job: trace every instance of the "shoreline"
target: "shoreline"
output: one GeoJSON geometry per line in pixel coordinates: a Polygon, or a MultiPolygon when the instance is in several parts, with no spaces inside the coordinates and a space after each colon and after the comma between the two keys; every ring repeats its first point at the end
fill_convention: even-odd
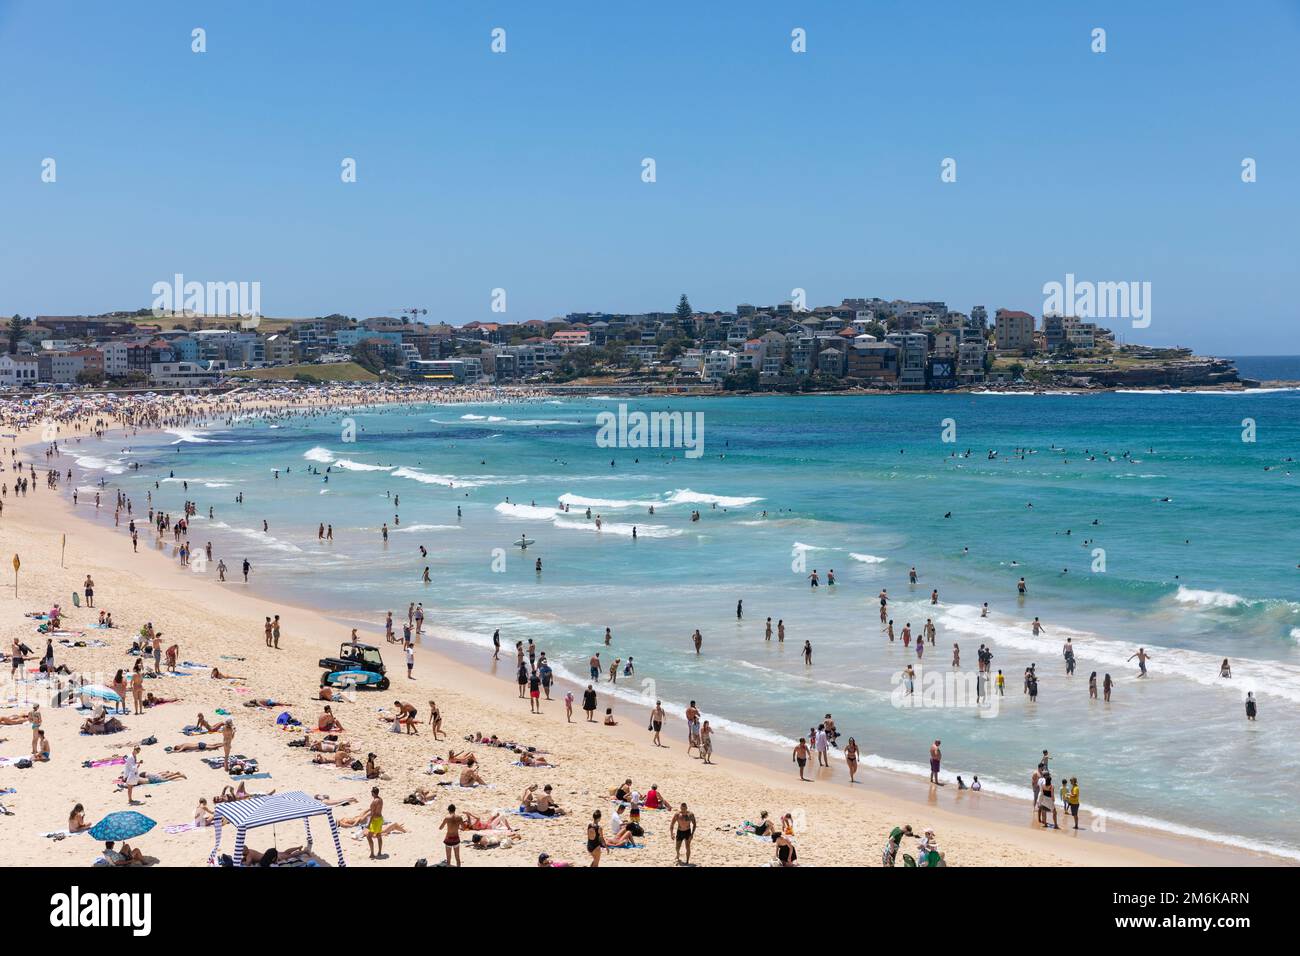
{"type": "MultiPolygon", "coordinates": [[[[680,722],[673,719],[665,736],[673,742],[672,751],[658,753],[633,725],[638,718],[623,700],[617,703],[624,720],[619,728],[599,728],[606,742],[617,739],[615,749],[624,760],[640,763],[671,761],[661,773],[694,783],[707,776],[722,775],[748,789],[758,786],[784,795],[787,807],[792,799],[799,805],[817,802],[816,815],[844,820],[833,827],[839,838],[852,838],[849,858],[833,861],[879,865],[878,857],[884,834],[863,826],[862,817],[887,806],[892,819],[904,819],[920,829],[919,822],[934,826],[941,834],[960,833],[959,844],[970,838],[978,845],[994,840],[1015,851],[1015,860],[1000,858],[995,862],[1080,864],[1085,865],[1237,864],[1284,863],[1283,858],[1162,831],[1146,831],[1112,822],[1104,834],[1083,830],[1080,836],[1070,835],[1070,844],[1062,844],[1062,834],[1049,834],[1027,825],[1014,799],[991,793],[964,793],[948,805],[940,806],[941,793],[954,792],[942,787],[939,791],[902,774],[862,767],[858,775],[867,782],[851,789],[842,781],[847,776],[837,760],[834,764],[835,787],[821,787],[810,801],[810,788],[776,771],[780,761],[775,753],[758,745],[725,737],[722,742],[721,766],[705,768],[696,761],[684,761],[673,755],[681,742],[680,722]],[[856,844],[859,834],[865,835],[860,846],[856,844]]],[[[436,643],[417,644],[418,668],[427,673],[431,663],[439,675],[435,685],[463,698],[466,694],[489,715],[480,721],[517,721],[521,715],[510,710],[523,704],[509,693],[508,675],[495,675],[462,659],[455,647],[435,638],[436,643]]],[[[153,552],[151,563],[162,556],[178,579],[161,572],[135,585],[141,590],[169,595],[181,593],[213,612],[228,611],[232,604],[252,620],[242,628],[254,640],[259,636],[258,615],[284,613],[292,605],[271,603],[263,594],[238,595],[238,585],[222,587],[212,580],[196,581],[163,555],[153,552]],[[183,589],[169,586],[188,580],[183,589]]],[[[60,492],[64,510],[61,514],[42,507],[45,530],[58,524],[61,517],[73,518],[71,530],[82,528],[88,541],[106,545],[97,553],[112,554],[111,547],[130,546],[125,536],[76,511],[60,492]]],[[[332,651],[337,642],[324,635],[345,633],[336,622],[345,611],[295,608],[286,616],[290,634],[301,632],[304,621],[319,632],[314,639],[315,651],[332,651]]],[[[309,679],[314,686],[319,669],[310,664],[318,654],[314,651],[305,665],[300,661],[295,675],[300,696],[302,682],[309,679]]],[[[799,844],[801,854],[810,862],[817,862],[815,834],[822,828],[814,826],[799,844]]],[[[972,861],[953,849],[953,840],[940,837],[953,865],[965,865],[972,861]]],[[[43,505],[53,497],[44,489],[33,492],[21,507],[25,510],[34,496],[43,505]]],[[[98,576],[119,573],[112,565],[103,568],[92,562],[98,576]]],[[[565,754],[560,772],[583,758],[565,754]]],[[[627,774],[606,771],[608,787],[627,774]]],[[[706,798],[684,793],[701,816],[705,815],[696,804],[706,798]]],[[[675,799],[681,791],[677,785],[665,785],[665,792],[675,799]]],[[[574,850],[548,847],[548,851],[574,857],[574,850]]],[[[580,813],[566,819],[578,828],[585,817],[580,813]]],[[[447,709],[449,726],[458,731],[459,723],[447,709]]],[[[490,862],[504,862],[510,853],[495,854],[490,862]]],[[[305,719],[313,714],[310,706],[296,715],[305,719]]],[[[549,707],[552,717],[561,707],[558,700],[549,707]]],[[[396,653],[390,649],[387,663],[392,667],[396,653]]],[[[812,819],[812,808],[803,808],[802,816],[812,819]]],[[[402,693],[399,677],[394,682],[394,691],[402,693]]],[[[508,659],[502,665],[509,673],[514,667],[508,659]]],[[[81,535],[74,534],[68,545],[80,542],[81,535]]],[[[775,806],[767,806],[778,817],[781,811],[775,806]]],[[[59,434],[61,446],[70,436],[59,434]]],[[[187,656],[183,636],[182,657],[187,656]]],[[[756,815],[756,806],[745,819],[756,815]]],[[[13,518],[6,508],[5,520],[13,518]]],[[[1083,820],[1089,822],[1086,807],[1083,820]]]]}

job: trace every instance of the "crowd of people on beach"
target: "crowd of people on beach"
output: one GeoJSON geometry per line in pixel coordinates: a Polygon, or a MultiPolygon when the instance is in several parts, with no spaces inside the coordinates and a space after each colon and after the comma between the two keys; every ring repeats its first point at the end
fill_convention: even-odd
{"type": "MultiPolygon", "coordinates": [[[[65,488],[75,507],[83,494],[72,467],[61,467],[63,443],[79,431],[100,437],[117,428],[127,437],[144,429],[192,427],[215,421],[233,424],[248,417],[326,416],[372,402],[425,402],[429,392],[323,388],[310,398],[263,403],[256,392],[213,396],[53,399],[24,406],[0,403],[0,425],[17,430],[43,424],[46,489],[65,488]]],[[[176,700],[145,692],[145,680],[186,667],[178,645],[145,621],[131,643],[132,666],[118,669],[102,695],[56,660],[55,635],[61,634],[66,613],[58,604],[32,615],[49,634],[38,674],[54,682],[56,702],[82,705],[87,713],[81,732],[92,736],[121,731],[121,717],[176,700]]],[[[628,781],[612,790],[609,822],[597,808],[586,826],[586,848],[591,866],[598,866],[606,849],[635,846],[644,833],[642,810],[673,811],[669,828],[680,865],[691,865],[692,840],[699,823],[685,801],[672,807],[655,786],[640,794],[628,781]]],[[[190,519],[201,512],[197,500],[185,499],[178,515],[157,507],[150,490],[138,510],[131,496],[100,478],[92,496],[98,512],[111,492],[115,527],[125,526],[133,552],[138,551],[140,530],[149,528],[159,549],[169,535],[180,566],[212,565],[224,583],[228,567],[211,542],[191,544],[190,519]]],[[[350,688],[325,685],[317,695],[325,705],[312,731],[289,744],[307,749],[310,762],[356,771],[366,782],[388,779],[373,753],[355,754],[331,706],[345,700],[350,688]]],[[[827,778],[834,751],[844,759],[850,784],[857,783],[862,755],[855,737],[843,737],[829,712],[798,739],[790,754],[801,782],[827,778]]],[[[637,675],[633,654],[615,656],[606,664],[596,650],[588,660],[589,683],[563,692],[565,721],[573,724],[577,690],[586,722],[617,728],[612,695],[606,693],[602,718],[598,687],[637,675]]],[[[472,832],[472,845],[480,849],[508,846],[524,837],[501,813],[485,819],[449,804],[443,822],[446,865],[460,865],[461,832],[472,832]]],[[[1079,828],[1080,789],[1077,777],[1053,777],[1046,749],[1031,778],[1034,821],[1043,828],[1061,828],[1057,806],[1079,828]]],[[[558,682],[547,653],[530,639],[515,642],[514,670],[520,699],[527,700],[532,714],[541,714],[558,682]]],[[[170,753],[218,751],[224,771],[256,773],[256,765],[233,753],[234,717],[211,722],[201,712],[184,733],[201,738],[220,734],[220,741],[185,740],[165,748],[170,753]]],[[[878,593],[881,634],[920,661],[937,647],[938,629],[932,616],[915,632],[909,620],[897,632],[884,588],[878,593]]],[[[383,623],[386,642],[400,646],[408,680],[414,678],[416,651],[427,619],[423,602],[409,602],[400,633],[390,610],[383,623]]],[[[789,813],[775,827],[764,810],[757,825],[747,823],[736,832],[772,840],[774,865],[798,865],[797,838],[789,813]]],[[[715,726],[693,699],[679,714],[685,723],[685,756],[713,765],[715,726]]],[[[455,777],[454,787],[469,789],[490,786],[474,753],[452,749],[429,762],[429,774],[455,777]]],[[[375,784],[369,805],[353,825],[364,827],[372,858],[381,856],[384,836],[405,832],[400,824],[384,821],[381,791],[375,784]]],[[[22,461],[16,448],[10,451],[7,480],[0,482],[0,516],[11,489],[19,501],[31,493],[39,480],[35,461],[22,461]]],[[[976,652],[976,702],[1006,695],[1004,670],[993,668],[993,648],[982,643],[976,652]]],[[[139,745],[120,755],[123,769],[119,782],[131,807],[136,787],[173,778],[143,771],[139,745]]],[[[395,732],[418,737],[423,723],[417,704],[399,699],[377,716],[395,732]]],[[[0,725],[26,723],[32,729],[31,762],[52,760],[38,705],[27,714],[0,718],[0,725]]],[[[517,813],[545,817],[565,815],[548,786],[523,791],[517,813]]],[[[532,746],[476,735],[473,745],[508,748],[525,767],[553,768],[546,754],[532,746]]],[[[96,606],[95,580],[87,573],[81,591],[85,609],[99,611],[95,627],[109,637],[116,628],[109,609],[96,606]]],[[[922,831],[915,855],[903,854],[919,866],[947,865],[931,830],[922,831]]],[[[657,699],[646,720],[653,747],[663,748],[668,711],[657,699]]],[[[1087,682],[1089,697],[1111,703],[1115,681],[1092,671],[1087,682]]],[[[19,680],[33,650],[15,637],[8,655],[12,676],[19,680]]],[[[904,837],[917,837],[909,825],[891,831],[881,860],[892,867],[904,837]]],[[[941,740],[935,739],[927,756],[930,786],[943,787],[941,740]]],[[[281,615],[266,615],[260,633],[268,649],[281,648],[281,615]]],[[[1039,699],[1039,665],[1031,661],[1023,671],[1023,694],[1032,705],[1039,699]]],[[[767,616],[763,626],[763,640],[785,643],[786,620],[767,616]]],[[[427,725],[435,742],[443,738],[443,715],[430,699],[427,725]]],[[[1077,659],[1072,637],[1061,647],[1065,676],[1074,677],[1077,659]]],[[[213,803],[252,797],[242,782],[213,796],[213,803]]],[[[138,847],[104,851],[115,866],[136,861],[138,847]]],[[[1137,662],[1138,678],[1147,678],[1152,654],[1140,646],[1129,660],[1137,662]]],[[[907,662],[899,675],[907,696],[915,692],[916,670],[907,662]]],[[[477,389],[439,396],[446,401],[484,400],[477,389]]],[[[436,792],[420,789],[407,796],[406,803],[431,804],[436,792]]],[[[206,671],[212,681],[245,681],[218,666],[206,671]]],[[[702,656],[706,641],[698,627],[690,636],[689,651],[702,656]]],[[[803,640],[800,655],[805,668],[813,668],[812,640],[803,640]]],[[[247,556],[232,558],[247,584],[253,567],[247,556]]],[[[957,790],[977,793],[984,788],[977,775],[969,785],[958,775],[957,790]]],[[[1016,582],[1015,598],[1022,607],[1029,592],[1025,576],[1016,582]]],[[[1252,692],[1246,698],[1247,719],[1256,720],[1259,706],[1252,692]]],[[[245,706],[278,708],[280,701],[253,697],[245,706]]],[[[334,525],[321,522],[317,538],[333,541],[334,525]]],[[[502,636],[499,628],[493,633],[493,662],[500,659],[502,636]]],[[[394,528],[400,527],[400,497],[391,494],[394,528]]],[[[951,668],[961,669],[961,646],[952,642],[951,668]]],[[[821,589],[823,578],[815,568],[807,577],[810,589],[821,589]]],[[[827,590],[840,586],[832,568],[823,577],[827,590]]],[[[1029,626],[1035,638],[1047,632],[1037,616],[1029,626]]],[[[566,866],[543,852],[538,865],[566,866]]],[[[906,582],[914,590],[921,577],[913,566],[906,582]]],[[[612,630],[604,628],[603,647],[613,648],[612,630]]],[[[736,620],[744,620],[744,599],[736,600],[736,620]]],[[[939,588],[930,589],[930,605],[939,605],[939,588]]],[[[1231,678],[1230,662],[1224,659],[1220,677],[1231,678]]],[[[212,812],[196,810],[195,824],[212,812]]]]}

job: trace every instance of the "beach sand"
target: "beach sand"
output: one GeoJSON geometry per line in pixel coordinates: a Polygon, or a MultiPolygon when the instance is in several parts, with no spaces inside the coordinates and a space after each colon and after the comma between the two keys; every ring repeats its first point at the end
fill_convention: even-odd
{"type": "MultiPolygon", "coordinates": [[[[793,768],[780,773],[780,755],[738,760],[734,743],[718,735],[713,766],[685,756],[685,723],[671,718],[664,732],[667,750],[652,747],[645,714],[613,700],[620,727],[584,722],[579,691],[572,725],[565,722],[562,684],[539,715],[530,715],[513,682],[496,676],[485,652],[481,665],[467,666],[423,643],[416,651],[415,680],[406,679],[400,644],[386,644],[377,621],[361,638],[381,646],[393,686],[386,692],[357,692],[355,701],[333,704],[355,752],[378,754],[385,821],[402,823],[408,832],[384,839],[384,858],[371,862],[359,829],[342,834],[347,864],[410,866],[421,857],[434,864],[444,858],[439,825],[450,802],[481,815],[516,807],[527,784],[550,785],[567,816],[544,820],[510,818],[523,838],[507,849],[476,851],[462,844],[464,865],[535,865],[539,852],[586,866],[585,827],[595,809],[611,817],[610,790],[629,776],[641,792],[654,783],[671,802],[687,801],[699,824],[691,858],[699,865],[762,866],[774,857],[772,844],[733,831],[766,809],[774,820],[792,813],[800,865],[879,865],[887,833],[896,825],[934,829],[948,865],[1062,865],[1111,866],[1279,862],[1244,851],[1111,825],[1104,833],[1082,830],[1046,831],[1031,825],[1028,807],[988,793],[972,794],[864,770],[851,790],[841,761],[810,783],[800,783],[793,768]],[[491,788],[443,788],[426,771],[431,757],[448,751],[472,749],[491,788]],[[550,769],[516,767],[514,753],[464,741],[476,731],[537,747],[558,766],[550,769]],[[394,734],[378,715],[400,698],[420,709],[420,736],[394,734]],[[437,700],[447,738],[435,744],[427,725],[430,700],[437,700]],[[433,806],[405,805],[402,799],[418,787],[440,791],[433,806]]],[[[250,790],[298,790],[358,801],[334,812],[343,817],[364,811],[372,784],[329,766],[310,765],[308,751],[286,745],[298,735],[277,728],[275,719],[284,709],[312,728],[324,705],[317,698],[321,657],[336,652],[349,627],[321,613],[259,599],[242,583],[217,584],[215,571],[198,574],[179,567],[169,534],[164,552],[155,549],[151,529],[142,527],[140,553],[133,553],[125,527],[113,529],[111,489],[96,520],[93,495],[83,494],[75,510],[64,489],[49,491],[39,459],[37,479],[24,499],[9,493],[0,520],[0,556],[22,555],[16,598],[10,577],[0,591],[0,648],[20,637],[40,656],[46,640],[23,613],[61,604],[67,627],[109,642],[106,648],[56,648],[56,661],[104,682],[136,660],[125,652],[146,620],[163,633],[163,647],[179,643],[179,659],[214,665],[245,680],[213,680],[205,670],[146,681],[146,692],[181,699],[124,719],[126,732],[104,737],[79,736],[81,714],[41,704],[54,759],[28,769],[0,766],[0,787],[17,790],[0,798],[13,815],[0,816],[5,866],[92,864],[102,846],[85,834],[54,841],[40,834],[65,828],[69,810],[80,801],[92,823],[111,811],[128,809],[126,793],[113,786],[121,767],[83,768],[82,762],[128,753],[129,743],[153,735],[159,743],[141,748],[145,772],[182,771],[187,779],[137,788],[138,809],[159,825],[132,843],[167,866],[203,866],[214,846],[211,828],[167,835],[164,826],[190,822],[197,801],[240,779],[204,765],[197,753],[166,754],[165,745],[218,737],[185,737],[179,731],[201,711],[215,722],[218,707],[231,712],[237,727],[234,752],[256,757],[269,778],[248,781],[250,790]],[[72,607],[70,597],[89,573],[95,578],[95,607],[112,611],[115,630],[88,629],[98,612],[72,607]],[[265,647],[262,621],[279,613],[283,629],[280,650],[265,647]],[[287,702],[270,710],[242,706],[253,695],[287,702]]],[[[601,866],[661,866],[675,863],[669,812],[644,810],[644,848],[606,851],[601,866]]],[[[248,844],[257,849],[302,843],[302,824],[289,823],[250,832],[248,844]]],[[[25,713],[24,698],[46,701],[43,684],[10,684],[0,717],[25,713]]],[[[27,756],[32,732],[25,725],[0,727],[0,757],[27,756]]],[[[335,862],[327,832],[315,826],[316,850],[327,863],[335,862]]],[[[506,646],[496,671],[513,678],[513,647],[506,646]]],[[[29,431],[12,440],[19,449],[41,439],[29,431]]],[[[437,592],[425,607],[435,629],[437,592]]],[[[390,603],[398,617],[407,600],[395,594],[390,603]]],[[[225,832],[222,849],[233,850],[233,832],[225,832]]],[[[70,428],[64,425],[58,440],[70,446],[70,428]]],[[[900,852],[915,853],[915,841],[908,839],[900,852]]]]}

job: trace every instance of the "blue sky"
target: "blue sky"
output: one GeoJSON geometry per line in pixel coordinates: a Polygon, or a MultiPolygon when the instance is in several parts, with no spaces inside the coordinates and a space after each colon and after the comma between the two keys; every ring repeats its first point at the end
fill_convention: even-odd
{"type": "Polygon", "coordinates": [[[451,323],[490,318],[491,289],[506,288],[509,319],[545,318],[570,311],[670,310],[683,290],[699,310],[778,302],[802,287],[813,305],[873,295],[1042,311],[1042,284],[1065,278],[1152,282],[1152,326],[1142,332],[1114,323],[1129,341],[1188,345],[1225,354],[1300,353],[1296,297],[1300,159],[1297,107],[1300,1],[941,4],[874,2],[618,3],[51,2],[0,0],[0,313],[57,314],[149,307],[152,284],[181,271],[189,280],[261,282],[264,313],[377,315],[416,305],[451,323]],[[207,53],[190,52],[192,28],[207,29],[207,53]],[[1258,161],[1258,182],[1241,183],[1242,158],[1258,161]],[[357,160],[357,183],[340,182],[343,157],[357,160]],[[490,52],[492,28],[506,29],[507,53],[490,52]],[[793,28],[806,29],[808,53],[790,51],[793,28]],[[943,158],[957,160],[957,182],[939,181],[943,158]],[[1107,30],[1107,52],[1090,51],[1092,28],[1107,30]],[[57,183],[41,182],[43,158],[57,160],[57,183]],[[642,158],[656,160],[657,183],[641,182],[642,158]]]}

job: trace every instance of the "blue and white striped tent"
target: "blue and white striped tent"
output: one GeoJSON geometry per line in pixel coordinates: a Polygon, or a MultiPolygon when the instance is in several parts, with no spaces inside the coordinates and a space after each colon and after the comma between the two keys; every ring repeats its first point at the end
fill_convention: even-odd
{"type": "Polygon", "coordinates": [[[306,847],[310,851],[312,844],[310,818],[322,814],[328,822],[340,868],[345,866],[338,829],[331,807],[300,791],[294,791],[215,804],[214,814],[215,846],[209,858],[209,864],[215,863],[221,846],[223,822],[236,827],[236,839],[233,860],[236,867],[243,864],[246,834],[248,829],[302,819],[306,830],[306,847]]]}

